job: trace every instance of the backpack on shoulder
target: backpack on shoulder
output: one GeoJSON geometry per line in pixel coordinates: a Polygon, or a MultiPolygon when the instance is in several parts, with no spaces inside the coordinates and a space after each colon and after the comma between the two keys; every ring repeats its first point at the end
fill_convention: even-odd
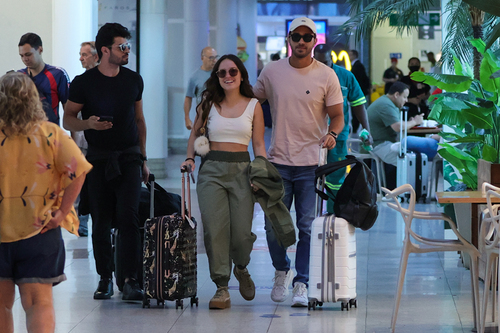
{"type": "Polygon", "coordinates": [[[327,194],[316,188],[316,191],[321,198],[326,201],[330,198],[334,201],[334,215],[343,218],[356,227],[366,231],[373,226],[378,216],[377,195],[377,190],[374,181],[374,176],[372,172],[365,163],[351,155],[347,155],[345,160],[326,164],[317,168],[315,173],[317,184],[318,179],[349,165],[354,165],[335,196],[334,192],[326,185],[327,194]]]}

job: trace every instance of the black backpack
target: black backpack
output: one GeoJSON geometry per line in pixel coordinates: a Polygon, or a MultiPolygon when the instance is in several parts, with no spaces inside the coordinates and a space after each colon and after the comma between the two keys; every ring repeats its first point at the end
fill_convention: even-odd
{"type": "Polygon", "coordinates": [[[374,183],[374,177],[372,172],[365,163],[351,155],[347,155],[345,160],[326,164],[317,168],[315,172],[317,184],[319,179],[349,165],[355,164],[345,179],[336,196],[334,195],[332,190],[327,186],[325,186],[329,195],[316,188],[318,195],[324,200],[331,198],[334,202],[334,215],[343,218],[354,226],[363,230],[367,230],[371,228],[375,222],[378,216],[377,195],[376,185],[374,183]]]}

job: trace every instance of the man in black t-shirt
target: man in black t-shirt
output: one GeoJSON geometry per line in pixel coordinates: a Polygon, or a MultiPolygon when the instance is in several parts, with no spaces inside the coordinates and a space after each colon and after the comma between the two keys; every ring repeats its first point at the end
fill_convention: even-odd
{"type": "Polygon", "coordinates": [[[387,94],[391,86],[392,86],[394,82],[401,80],[404,75],[403,73],[397,66],[398,61],[397,58],[391,58],[391,67],[390,67],[384,71],[383,78],[384,83],[385,81],[385,85],[384,90],[386,95],[387,94]]]}
{"type": "Polygon", "coordinates": [[[149,175],[149,170],[146,164],[146,128],[142,103],[143,81],[140,75],[122,66],[128,63],[130,48],[128,41],[131,37],[128,29],[117,23],[107,23],[99,29],[96,39],[96,47],[100,60],[100,64],[75,78],[71,84],[69,98],[63,120],[64,128],[73,131],[84,131],[88,144],[87,158],[93,165],[93,169],[88,176],[88,187],[92,220],[92,240],[97,272],[101,277],[93,299],[109,299],[113,294],[112,272],[114,268],[110,234],[113,220],[119,230],[119,242],[127,245],[118,250],[118,263],[121,267],[125,280],[122,300],[142,300],[143,292],[137,280],[142,254],[140,239],[138,209],[140,197],[141,179],[146,182],[149,175]],[[82,120],[78,119],[77,114],[82,111],[82,120]]]}

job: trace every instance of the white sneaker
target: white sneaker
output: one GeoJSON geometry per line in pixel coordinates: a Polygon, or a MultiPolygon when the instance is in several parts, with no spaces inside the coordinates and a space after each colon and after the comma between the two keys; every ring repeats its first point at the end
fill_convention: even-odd
{"type": "Polygon", "coordinates": [[[289,294],[289,286],[293,278],[293,273],[291,269],[289,269],[288,272],[275,270],[274,285],[271,294],[271,299],[275,302],[281,302],[285,301],[289,294]]]}
{"type": "Polygon", "coordinates": [[[292,307],[308,307],[308,303],[307,288],[305,284],[300,282],[296,282],[294,288],[293,287],[292,307]]]}

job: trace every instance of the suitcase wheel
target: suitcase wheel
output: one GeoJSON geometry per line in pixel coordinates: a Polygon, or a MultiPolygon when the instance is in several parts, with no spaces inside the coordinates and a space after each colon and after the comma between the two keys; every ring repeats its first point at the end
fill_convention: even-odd
{"type": "Polygon", "coordinates": [[[190,304],[190,305],[192,308],[195,303],[197,308],[199,304],[199,301],[197,297],[191,297],[190,304]]]}
{"type": "Polygon", "coordinates": [[[181,299],[177,299],[176,302],[176,308],[177,310],[180,306],[181,309],[183,309],[183,300],[181,299]]]}
{"type": "Polygon", "coordinates": [[[349,302],[343,301],[342,300],[341,307],[341,311],[345,310],[344,309],[345,307],[346,311],[349,311],[349,302]]]}
{"type": "Polygon", "coordinates": [[[318,302],[317,305],[319,306],[323,306],[323,302],[318,302]]]}
{"type": "Polygon", "coordinates": [[[146,298],[146,296],[144,296],[142,306],[144,309],[147,305],[148,308],[150,308],[150,303],[149,299],[146,298]]]}
{"type": "Polygon", "coordinates": [[[157,306],[160,307],[164,307],[165,302],[161,300],[157,300],[157,306]]]}
{"type": "Polygon", "coordinates": [[[312,307],[313,310],[317,310],[316,309],[317,302],[315,301],[309,301],[308,304],[308,309],[309,311],[312,307]]]}
{"type": "Polygon", "coordinates": [[[352,299],[350,300],[349,301],[349,305],[352,309],[353,305],[356,309],[357,307],[357,301],[356,299],[352,299]]]}

